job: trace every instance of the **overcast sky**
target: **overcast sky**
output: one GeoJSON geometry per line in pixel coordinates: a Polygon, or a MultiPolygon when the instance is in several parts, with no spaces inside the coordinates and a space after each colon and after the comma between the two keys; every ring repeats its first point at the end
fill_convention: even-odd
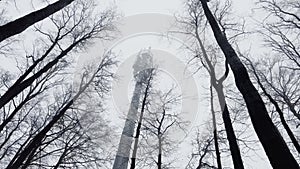
{"type": "MultiPolygon", "coordinates": [[[[182,10],[183,0],[102,0],[97,1],[100,5],[107,6],[111,4],[116,4],[118,10],[122,13],[124,17],[140,14],[147,13],[155,13],[164,14],[172,16],[182,10]]],[[[179,54],[174,51],[178,49],[178,45],[174,44],[170,46],[166,45],[167,43],[158,42],[157,39],[159,39],[149,35],[144,37],[129,38],[125,41],[118,43],[115,48],[117,48],[123,55],[128,56],[134,56],[142,48],[146,48],[151,46],[153,51],[156,51],[157,54],[165,52],[171,53],[174,55],[179,54]],[[126,51],[129,47],[132,50],[126,51]]],[[[14,4],[8,4],[9,9],[7,15],[12,19],[16,18],[25,14],[32,10],[32,7],[39,8],[39,0],[32,0],[34,1],[26,0],[16,0],[16,5],[18,9],[14,8],[14,4]],[[29,2],[33,2],[32,4],[29,2]]],[[[254,8],[254,4],[253,0],[233,0],[233,11],[236,16],[244,17],[248,17],[253,15],[252,9],[254,8]]],[[[253,161],[248,161],[248,164],[245,165],[252,168],[270,168],[270,165],[259,157],[260,158],[253,158],[253,161]]],[[[126,96],[128,102],[131,96],[130,92],[133,89],[128,89],[127,98],[126,96]]],[[[123,107],[121,111],[126,111],[126,105],[129,103],[124,103],[123,107]]],[[[251,43],[257,45],[256,41],[251,43]]],[[[133,86],[132,83],[124,85],[129,85],[133,86]]],[[[247,45],[250,46],[250,43],[247,42],[247,45]]],[[[259,155],[265,158],[263,154],[259,155]]],[[[179,81],[183,79],[179,79],[179,81]]],[[[167,54],[164,55],[167,56],[167,54]]]]}

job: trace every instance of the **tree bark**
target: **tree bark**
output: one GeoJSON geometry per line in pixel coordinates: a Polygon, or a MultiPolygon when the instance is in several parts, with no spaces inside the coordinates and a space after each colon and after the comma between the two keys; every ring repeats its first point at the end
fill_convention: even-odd
{"type": "Polygon", "coordinates": [[[158,169],[162,169],[162,140],[161,135],[158,135],[158,141],[159,145],[158,150],[159,150],[158,155],[158,162],[157,163],[158,169]]]}
{"type": "Polygon", "coordinates": [[[233,160],[234,168],[239,169],[244,169],[244,167],[240,152],[240,151],[234,131],[230,117],[230,116],[226,102],[222,86],[218,86],[216,90],[217,90],[218,97],[219,99],[219,103],[221,104],[222,116],[224,123],[227,137],[231,154],[233,160]]]}
{"type": "Polygon", "coordinates": [[[236,134],[235,136],[234,130],[232,125],[232,121],[231,121],[229,112],[225,98],[222,82],[218,82],[220,83],[213,83],[214,87],[217,92],[219,102],[222,112],[222,117],[224,124],[228,142],[229,142],[229,146],[231,154],[233,161],[234,167],[237,169],[244,169],[243,161],[242,160],[239,147],[237,141],[236,134]]]}
{"type": "Polygon", "coordinates": [[[295,159],[292,155],[278,130],[273,123],[270,118],[267,111],[263,101],[258,92],[250,80],[248,73],[245,67],[237,55],[235,51],[229,43],[227,39],[220,29],[220,28],[209,8],[205,0],[200,0],[205,14],[212,29],[217,42],[224,54],[233,72],[235,78],[235,82],[237,87],[243,96],[246,103],[249,114],[253,125],[259,139],[262,144],[265,151],[273,168],[278,169],[286,168],[293,169],[299,169],[299,166],[295,159]]]}
{"type": "Polygon", "coordinates": [[[253,70],[253,72],[256,78],[259,85],[263,92],[274,106],[279,115],[281,122],[286,131],[290,138],[294,146],[300,155],[300,146],[297,140],[292,131],[288,125],[285,119],[284,115],[277,102],[273,98],[267,91],[261,82],[259,77],[253,65],[249,59],[247,59],[250,63],[251,66],[253,70]]]}
{"type": "Polygon", "coordinates": [[[65,7],[74,1],[75,0],[60,0],[39,10],[33,12],[20,18],[1,26],[0,27],[0,42],[10,37],[20,33],[27,29],[27,28],[40,21],[46,18],[65,7]]]}
{"type": "Polygon", "coordinates": [[[216,154],[218,169],[222,169],[221,159],[220,154],[218,140],[217,129],[216,120],[214,108],[213,103],[213,93],[212,86],[210,86],[211,100],[211,110],[212,114],[213,126],[213,131],[214,143],[216,154]]]}
{"type": "Polygon", "coordinates": [[[224,124],[227,137],[228,140],[232,158],[234,166],[237,169],[244,169],[244,167],[241,155],[234,131],[230,117],[230,116],[226,102],[222,84],[225,79],[227,78],[229,71],[227,60],[225,64],[226,70],[223,76],[218,80],[217,80],[216,76],[215,69],[210,60],[209,59],[203,44],[199,36],[198,31],[196,28],[196,37],[197,39],[203,54],[203,56],[207,64],[207,66],[204,65],[210,75],[211,81],[212,86],[213,86],[217,93],[219,102],[222,112],[222,117],[224,124]]]}
{"type": "Polygon", "coordinates": [[[139,139],[141,127],[142,126],[142,122],[145,108],[147,99],[149,92],[150,87],[153,74],[152,73],[153,69],[147,69],[143,71],[147,71],[150,70],[151,72],[150,77],[148,77],[147,84],[144,94],[143,100],[142,102],[141,113],[139,118],[138,125],[136,131],[135,139],[134,144],[132,156],[131,160],[131,164],[130,169],[134,169],[135,167],[136,160],[136,156],[137,152],[139,139]]]}

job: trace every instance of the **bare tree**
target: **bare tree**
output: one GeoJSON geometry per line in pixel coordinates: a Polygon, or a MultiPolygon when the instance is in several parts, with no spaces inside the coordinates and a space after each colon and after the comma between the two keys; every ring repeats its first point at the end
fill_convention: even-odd
{"type": "MultiPolygon", "coordinates": [[[[218,139],[218,134],[216,117],[216,113],[214,109],[214,99],[213,95],[214,97],[212,86],[210,86],[211,101],[210,101],[212,117],[213,125],[213,136],[215,149],[217,161],[218,167],[218,169],[221,169],[222,167],[221,159],[220,154],[218,139]]],[[[199,162],[199,166],[198,168],[200,169],[200,165],[202,160],[201,161],[203,154],[200,158],[199,162]]],[[[205,151],[208,147],[209,145],[209,141],[206,147],[204,151],[205,153],[205,151]]]]}
{"type": "MultiPolygon", "coordinates": [[[[101,93],[107,92],[108,90],[107,81],[111,80],[112,74],[109,70],[115,63],[112,59],[110,55],[106,55],[102,60],[94,73],[90,74],[88,72],[84,72],[83,76],[82,76],[80,84],[78,87],[78,91],[73,95],[73,92],[68,92],[63,103],[58,105],[57,109],[54,116],[41,128],[41,130],[36,133],[30,140],[27,145],[20,148],[21,150],[13,159],[8,165],[7,168],[17,168],[21,167],[26,169],[32,161],[34,156],[40,147],[44,144],[43,141],[45,141],[47,146],[47,141],[46,139],[47,135],[60,120],[65,116],[67,116],[68,111],[69,111],[77,100],[92,84],[96,85],[96,89],[101,93]]],[[[59,138],[58,136],[54,138],[59,138]]]]}
{"type": "Polygon", "coordinates": [[[151,69],[146,69],[142,71],[146,71],[147,77],[145,82],[143,82],[145,87],[143,94],[142,102],[140,110],[140,116],[139,114],[138,124],[136,128],[135,135],[134,145],[132,154],[131,161],[130,169],[134,169],[136,164],[136,158],[138,146],[140,134],[142,126],[142,123],[144,116],[145,109],[148,102],[148,98],[150,94],[152,86],[152,82],[155,75],[155,71],[157,71],[153,68],[151,69]]]}
{"type": "Polygon", "coordinates": [[[48,17],[58,11],[62,9],[74,1],[75,0],[58,0],[58,1],[43,8],[39,10],[33,12],[15,20],[0,26],[0,41],[1,43],[5,39],[20,33],[27,29],[27,28],[40,21],[48,17]]]}
{"type": "MultiPolygon", "coordinates": [[[[200,169],[207,168],[216,169],[220,167],[218,167],[214,165],[215,158],[214,154],[215,154],[216,149],[213,148],[214,135],[210,132],[206,132],[201,130],[202,129],[197,129],[195,136],[192,141],[193,151],[191,155],[191,157],[186,167],[186,169],[191,169],[193,168],[200,169]]],[[[211,131],[212,128],[207,125],[207,130],[205,127],[205,130],[211,131]]]]}
{"type": "MultiPolygon", "coordinates": [[[[210,56],[206,49],[205,50],[205,45],[201,39],[200,32],[206,30],[206,23],[203,22],[204,18],[203,10],[200,5],[200,1],[191,0],[186,3],[187,9],[187,13],[188,17],[183,17],[183,19],[178,19],[178,22],[184,25],[189,35],[195,40],[197,44],[196,49],[191,49],[197,53],[195,58],[199,60],[208,73],[210,77],[211,84],[216,91],[218,96],[219,103],[222,111],[222,115],[225,127],[231,153],[233,161],[235,168],[244,168],[243,163],[236,136],[233,129],[232,122],[230,118],[230,114],[226,103],[223,84],[227,77],[229,72],[229,69],[227,59],[225,62],[225,70],[224,74],[218,80],[216,70],[216,57],[210,56]]],[[[227,2],[223,8],[220,4],[216,4],[216,10],[214,14],[218,16],[218,23],[223,23],[224,18],[230,8],[230,4],[227,2]]],[[[223,24],[223,34],[230,24],[223,24]]],[[[221,168],[220,158],[221,157],[217,158],[218,162],[218,167],[221,168]]],[[[211,54],[212,55],[218,55],[214,53],[211,54]]],[[[217,52],[214,49],[213,52],[217,52]]]]}
{"type": "Polygon", "coordinates": [[[108,148],[112,138],[111,128],[107,126],[107,122],[102,118],[103,114],[101,99],[98,105],[87,104],[88,101],[92,101],[87,98],[80,98],[80,107],[89,106],[89,108],[78,108],[78,104],[74,105],[71,110],[56,123],[46,136],[40,146],[32,157],[27,159],[22,168],[37,166],[47,168],[102,168],[110,166],[111,158],[108,148]]]}
{"type": "Polygon", "coordinates": [[[291,140],[294,146],[298,152],[299,154],[300,152],[300,146],[298,142],[298,141],[287,123],[286,118],[285,120],[284,114],[276,100],[270,95],[262,83],[261,80],[260,76],[264,76],[262,73],[257,70],[252,62],[249,58],[245,57],[243,57],[247,60],[252,72],[253,72],[254,75],[260,88],[261,88],[265,96],[268,98],[275,108],[278,114],[279,114],[280,120],[287,133],[291,140]]]}
{"type": "Polygon", "coordinates": [[[281,135],[278,130],[274,125],[269,116],[263,101],[261,97],[256,89],[250,80],[248,73],[245,67],[232,47],[228,41],[227,38],[222,32],[219,25],[213,15],[208,6],[207,1],[201,0],[202,7],[205,15],[209,23],[214,34],[215,38],[217,42],[224,54],[233,72],[235,79],[236,85],[239,90],[243,96],[245,100],[252,123],[260,141],[262,144],[271,164],[275,168],[299,168],[299,166],[289,150],[281,135]]]}
{"type": "Polygon", "coordinates": [[[291,1],[260,0],[259,3],[264,11],[268,12],[269,17],[265,18],[261,25],[263,31],[259,32],[264,35],[264,39],[266,43],[272,50],[272,54],[279,57],[285,56],[288,59],[281,59],[282,64],[280,66],[280,75],[276,75],[273,71],[275,69],[274,66],[269,67],[270,73],[273,78],[267,80],[268,86],[272,88],[274,91],[283,101],[289,108],[296,118],[300,119],[299,113],[297,109],[294,105],[298,103],[297,89],[287,92],[289,88],[289,90],[294,88],[290,86],[294,83],[297,83],[298,78],[293,78],[299,69],[300,64],[299,59],[300,59],[299,48],[300,40],[299,42],[300,16],[298,15],[300,8],[299,2],[293,0],[291,1]],[[273,83],[272,79],[277,79],[281,82],[284,82],[284,85],[280,86],[276,86],[276,84],[270,84],[273,83]]]}
{"type": "MultiPolygon", "coordinates": [[[[69,65],[67,64],[58,64],[53,67],[50,71],[46,72],[43,76],[36,79],[28,88],[28,90],[23,90],[20,94],[20,96],[13,99],[7,107],[2,109],[3,113],[3,117],[1,120],[0,129],[1,133],[10,121],[11,123],[13,119],[20,110],[25,106],[30,103],[33,99],[39,95],[43,95],[48,90],[62,83],[63,79],[63,78],[58,75],[59,73],[63,74],[63,69],[64,69],[69,65]]],[[[7,89],[11,86],[6,85],[7,89]]]]}
{"type": "Polygon", "coordinates": [[[168,157],[163,163],[163,157],[166,157],[171,154],[169,153],[176,148],[176,141],[171,139],[173,131],[177,129],[177,133],[182,129],[184,133],[184,126],[188,123],[181,119],[180,115],[178,111],[175,106],[180,102],[181,96],[176,94],[175,91],[176,88],[172,87],[174,88],[169,89],[165,92],[160,91],[154,92],[155,94],[152,96],[150,101],[152,101],[147,108],[147,112],[144,117],[144,121],[145,121],[143,129],[144,136],[145,142],[146,140],[146,145],[152,147],[147,152],[148,159],[152,159],[152,163],[150,162],[149,166],[153,166],[153,162],[155,163],[158,169],[166,168],[170,167],[172,162],[167,162],[168,157]]]}
{"type": "Polygon", "coordinates": [[[30,123],[35,121],[37,116],[47,117],[47,113],[43,114],[42,111],[41,112],[43,101],[40,100],[45,100],[49,99],[48,94],[60,84],[61,85],[64,78],[57,76],[58,72],[64,72],[60,69],[64,69],[65,67],[61,65],[62,67],[52,70],[54,71],[49,72],[43,77],[36,80],[34,84],[33,83],[27,91],[23,91],[20,97],[14,99],[6,108],[2,109],[3,116],[1,119],[3,122],[1,126],[0,139],[1,146],[0,147],[0,151],[2,155],[1,160],[4,158],[8,158],[11,153],[15,151],[15,148],[17,148],[19,143],[23,142],[25,138],[27,138],[28,131],[26,131],[26,128],[32,128],[33,131],[38,128],[34,123],[32,127],[30,123]],[[4,123],[8,121],[10,123],[4,123]]]}
{"type": "Polygon", "coordinates": [[[138,109],[140,106],[140,101],[144,85],[150,79],[151,81],[151,72],[153,64],[153,60],[151,51],[150,50],[141,50],[139,53],[133,66],[133,71],[134,77],[136,81],[133,94],[130,105],[129,110],[127,115],[118,147],[117,153],[114,162],[113,168],[116,169],[126,169],[128,165],[131,149],[131,148],[133,141],[135,126],[135,124],[138,118],[138,109]]]}
{"type": "MultiPolygon", "coordinates": [[[[111,78],[108,68],[113,63],[109,57],[105,57],[98,68],[96,75],[89,75],[94,70],[88,70],[84,72],[82,84],[77,94],[72,91],[68,83],[70,70],[69,69],[72,62],[72,56],[69,54],[75,54],[85,50],[90,45],[94,39],[100,39],[104,40],[111,39],[115,30],[114,22],[116,18],[115,11],[111,9],[106,10],[98,16],[93,12],[94,4],[92,1],[87,2],[77,1],[50,17],[45,21],[50,21],[46,28],[41,25],[35,27],[36,33],[44,37],[39,38],[31,55],[27,55],[24,62],[25,64],[18,65],[21,74],[16,81],[7,74],[4,74],[1,84],[1,90],[4,90],[4,96],[8,93],[15,95],[2,106],[1,127],[0,139],[1,145],[0,154],[1,167],[14,168],[29,168],[35,166],[37,167],[52,168],[76,167],[81,168],[101,168],[105,165],[111,162],[110,154],[103,148],[104,142],[98,142],[107,138],[113,134],[107,131],[106,121],[94,115],[93,120],[99,120],[98,123],[94,121],[84,122],[88,119],[82,115],[87,114],[91,115],[91,112],[83,112],[82,105],[78,105],[79,100],[75,98],[77,103],[74,105],[74,98],[79,92],[80,98],[88,94],[88,87],[92,83],[103,101],[103,96],[108,90],[109,82],[105,80],[111,78]],[[54,98],[52,94],[62,90],[61,94],[57,94],[54,98]],[[99,127],[103,127],[103,130],[95,130],[99,127]],[[88,81],[90,76],[92,81],[88,81]],[[105,66],[104,62],[109,64],[105,66]],[[53,104],[49,103],[54,100],[53,104]]],[[[100,106],[98,111],[103,111],[100,106]]]]}
{"type": "Polygon", "coordinates": [[[289,59],[291,64],[290,69],[299,70],[300,64],[300,50],[299,46],[300,42],[299,40],[300,20],[299,12],[300,8],[299,2],[296,0],[285,1],[279,0],[280,1],[270,0],[260,0],[258,4],[261,5],[262,9],[268,13],[268,17],[265,18],[261,24],[262,29],[263,30],[259,32],[264,35],[265,40],[266,44],[270,46],[273,51],[274,55],[279,55],[284,56],[289,59]]]}
{"type": "MultiPolygon", "coordinates": [[[[45,32],[40,29],[36,30],[45,36],[51,45],[45,44],[47,47],[41,51],[45,52],[39,56],[29,56],[32,60],[31,65],[24,72],[7,90],[0,98],[0,106],[1,108],[27,88],[36,80],[52,69],[55,68],[58,63],[66,62],[65,58],[70,52],[83,50],[94,39],[108,39],[112,36],[107,33],[112,33],[115,29],[114,25],[115,15],[114,11],[110,9],[102,13],[97,19],[93,20],[92,12],[93,2],[88,2],[78,1],[78,2],[64,9],[61,14],[51,17],[50,19],[55,28],[55,32],[45,32]]],[[[10,118],[6,119],[1,125],[1,129],[6,125],[15,114],[11,114],[10,118]]]]}

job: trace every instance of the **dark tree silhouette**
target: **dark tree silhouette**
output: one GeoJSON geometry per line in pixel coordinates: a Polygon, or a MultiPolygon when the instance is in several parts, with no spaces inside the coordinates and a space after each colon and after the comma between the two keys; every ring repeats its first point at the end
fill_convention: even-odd
{"type": "Polygon", "coordinates": [[[62,9],[74,1],[75,0],[60,0],[43,8],[39,10],[33,12],[20,18],[10,22],[4,25],[0,26],[0,42],[12,36],[20,33],[25,30],[29,27],[38,22],[48,17],[58,11],[62,9]]]}
{"type": "Polygon", "coordinates": [[[142,123],[144,116],[145,109],[148,101],[148,97],[151,91],[152,86],[152,82],[155,75],[155,69],[153,68],[149,69],[142,70],[145,71],[147,75],[146,82],[143,82],[145,87],[144,92],[143,90],[143,95],[141,107],[140,113],[137,126],[135,133],[136,131],[133,150],[131,160],[130,169],[134,169],[136,165],[136,158],[138,146],[140,134],[142,126],[142,123]]]}
{"type": "Polygon", "coordinates": [[[255,130],[257,134],[259,139],[262,144],[272,166],[277,169],[284,168],[294,168],[298,169],[299,167],[295,159],[292,155],[278,130],[274,125],[269,116],[263,101],[261,97],[256,89],[251,82],[247,71],[245,67],[228,41],[226,37],[219,27],[219,25],[215,19],[208,6],[207,1],[201,0],[201,3],[206,17],[209,23],[214,34],[215,38],[217,42],[224,54],[233,72],[235,79],[236,85],[239,90],[243,96],[246,103],[249,114],[255,130]]]}
{"type": "Polygon", "coordinates": [[[284,57],[290,60],[291,65],[288,65],[289,68],[295,70],[300,70],[300,50],[299,46],[300,42],[298,37],[300,28],[300,19],[299,10],[300,8],[299,1],[295,0],[286,1],[282,0],[259,0],[258,3],[264,10],[268,15],[263,21],[260,28],[259,32],[264,35],[264,39],[267,45],[273,49],[272,53],[279,54],[284,57]]]}
{"type": "MultiPolygon", "coordinates": [[[[214,143],[216,154],[217,161],[218,167],[218,169],[222,169],[222,165],[220,153],[218,138],[218,134],[216,118],[216,113],[214,109],[214,104],[213,99],[214,101],[213,92],[213,88],[214,87],[210,86],[210,98],[211,96],[210,100],[212,101],[210,101],[212,117],[213,125],[213,133],[214,143]]],[[[206,145],[209,146],[209,145],[210,144],[206,145]]],[[[200,159],[201,161],[201,156],[200,159]]]]}
{"type": "Polygon", "coordinates": [[[181,99],[181,95],[175,94],[177,88],[173,87],[165,91],[153,91],[153,92],[149,100],[147,100],[151,102],[147,108],[146,113],[144,117],[143,132],[147,143],[146,146],[151,146],[151,151],[146,155],[151,156],[152,160],[151,166],[155,163],[158,169],[166,168],[171,166],[171,163],[167,162],[168,155],[171,155],[170,151],[174,150],[176,146],[176,141],[174,141],[170,138],[173,131],[180,132],[180,130],[185,131],[184,126],[188,123],[182,119],[180,115],[174,107],[179,103],[181,99]],[[167,159],[163,160],[164,156],[167,159]]]}
{"type": "Polygon", "coordinates": [[[81,82],[78,90],[74,96],[70,93],[71,96],[67,96],[71,99],[66,100],[59,108],[55,114],[52,118],[28,143],[22,150],[22,151],[18,153],[17,157],[10,161],[6,169],[13,168],[17,168],[21,167],[23,168],[27,168],[32,160],[34,155],[38,149],[42,144],[42,142],[45,138],[47,134],[53,127],[66,113],[71,107],[74,103],[88,88],[91,84],[96,83],[97,87],[102,93],[106,92],[108,87],[106,82],[112,77],[112,73],[110,73],[109,69],[116,64],[112,59],[110,55],[111,54],[107,54],[100,62],[95,72],[88,76],[87,72],[83,74],[81,82]],[[104,86],[100,86],[101,83],[104,86]]]}
{"type": "MultiPolygon", "coordinates": [[[[209,74],[212,87],[216,90],[218,96],[218,100],[222,111],[222,116],[224,123],[231,153],[232,158],[235,168],[243,169],[244,167],[236,136],[233,128],[232,123],[226,101],[225,96],[223,84],[226,79],[228,75],[229,71],[227,60],[225,62],[225,71],[223,76],[218,79],[216,71],[216,64],[212,62],[212,57],[210,57],[208,53],[202,40],[201,39],[199,31],[204,30],[207,25],[203,25],[203,21],[204,17],[203,12],[200,5],[200,1],[196,0],[191,0],[186,3],[188,14],[189,15],[178,21],[181,24],[183,24],[189,32],[198,45],[197,46],[195,50],[197,54],[195,58],[199,60],[208,73],[209,74]]],[[[215,8],[221,13],[226,13],[229,6],[221,7],[218,3],[215,8]]],[[[221,168],[220,156],[217,160],[218,162],[218,167],[221,168]]],[[[217,157],[219,156],[217,153],[217,157]]]]}
{"type": "Polygon", "coordinates": [[[286,121],[284,114],[276,100],[270,95],[264,86],[261,81],[258,73],[252,62],[249,58],[244,57],[248,62],[255,77],[257,81],[257,82],[262,90],[264,94],[270,101],[274,106],[279,115],[280,119],[281,122],[291,140],[294,146],[300,155],[300,146],[297,139],[296,138],[286,121]]]}
{"type": "MultiPolygon", "coordinates": [[[[58,19],[60,15],[55,18],[51,18],[51,20],[56,27],[56,32],[48,33],[38,29],[36,30],[50,39],[51,44],[45,51],[41,56],[37,56],[39,59],[33,59],[33,62],[27,69],[7,90],[0,98],[0,108],[2,108],[9,102],[32,84],[32,83],[52,69],[66,57],[67,57],[69,53],[75,50],[84,49],[88,44],[92,40],[96,38],[105,39],[109,39],[110,35],[107,34],[107,33],[115,30],[114,23],[115,15],[114,11],[110,9],[106,11],[96,20],[91,21],[92,17],[88,10],[92,10],[91,6],[93,3],[89,3],[75,4],[65,11],[62,12],[63,17],[66,18],[62,22],[58,19]],[[35,70],[40,64],[45,64],[37,70],[35,70]],[[64,43],[65,48],[63,48],[61,43],[64,43]],[[64,41],[71,41],[69,44],[64,41]],[[45,60],[49,62],[44,63],[42,62],[45,60]],[[57,55],[54,57],[50,55],[52,55],[57,55]],[[58,50],[60,52],[54,52],[58,50]],[[48,58],[53,58],[48,60],[48,58]]],[[[16,115],[17,111],[15,111],[8,118],[4,120],[0,126],[0,132],[6,124],[16,115]]]]}

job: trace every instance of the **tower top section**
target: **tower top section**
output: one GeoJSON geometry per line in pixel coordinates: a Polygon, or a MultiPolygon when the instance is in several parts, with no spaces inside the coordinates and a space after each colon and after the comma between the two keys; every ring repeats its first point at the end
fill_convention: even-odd
{"type": "Polygon", "coordinates": [[[147,48],[149,49],[142,49],[138,54],[135,62],[133,66],[133,72],[135,79],[139,73],[140,72],[144,70],[146,70],[152,68],[153,68],[153,54],[151,52],[151,47],[147,48]]]}

